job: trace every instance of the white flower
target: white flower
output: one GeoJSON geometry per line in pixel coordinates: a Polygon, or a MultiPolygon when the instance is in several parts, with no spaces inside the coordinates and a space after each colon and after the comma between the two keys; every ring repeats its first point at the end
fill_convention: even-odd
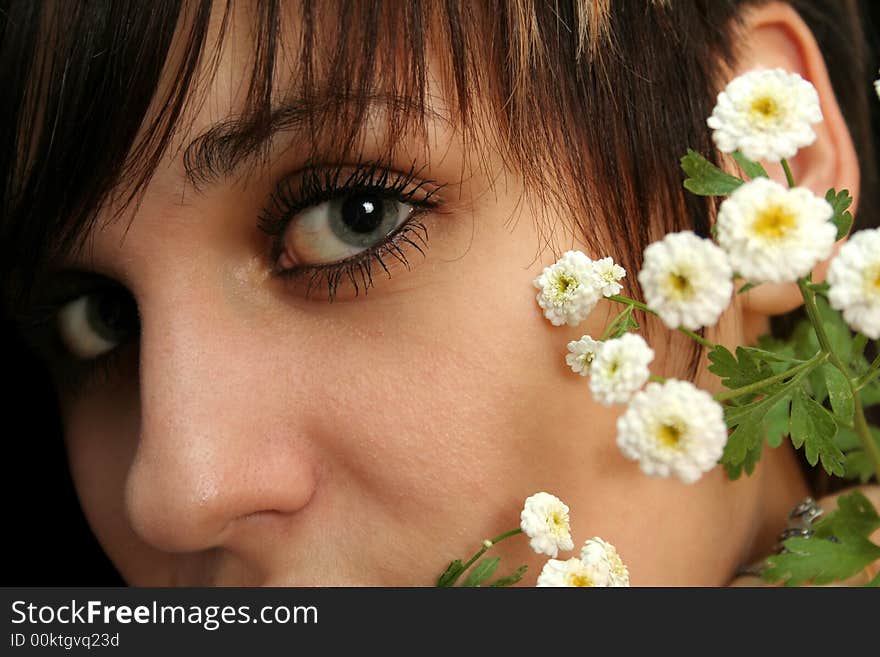
{"type": "Polygon", "coordinates": [[[614,546],[599,537],[594,537],[586,541],[581,551],[580,559],[585,565],[598,564],[608,571],[609,587],[630,587],[629,572],[614,546]]]}
{"type": "Polygon", "coordinates": [[[837,227],[829,221],[833,214],[833,209],[829,203],[805,188],[788,189],[766,178],[757,178],[740,186],[721,205],[717,219],[717,237],[719,245],[725,251],[734,270],[749,282],[791,282],[808,274],[818,262],[830,256],[836,239],[837,227]]]}
{"type": "Polygon", "coordinates": [[[593,261],[580,251],[567,251],[556,263],[544,269],[542,274],[533,281],[533,285],[540,290],[536,297],[538,304],[544,311],[544,315],[555,327],[564,324],[575,326],[585,319],[594,308],[600,298],[600,294],[594,281],[593,261]]]}
{"type": "Polygon", "coordinates": [[[553,559],[547,561],[537,581],[537,587],[609,587],[609,572],[606,565],[599,563],[585,564],[581,559],[574,557],[565,561],[553,559]]]}
{"type": "Polygon", "coordinates": [[[733,290],[732,271],[725,253],[710,240],[702,238],[689,231],[667,234],[662,240],[652,243],[645,249],[643,265],[638,277],[647,305],[658,314],[662,321],[670,328],[682,327],[693,330],[706,326],[714,325],[729,303],[733,290]]]}
{"type": "Polygon", "coordinates": [[[605,257],[592,263],[594,278],[594,283],[603,296],[608,297],[618,294],[622,289],[623,285],[619,282],[626,276],[626,269],[615,263],[611,257],[605,257]]]}
{"type": "Polygon", "coordinates": [[[827,280],[830,284],[829,300],[832,307],[842,311],[844,320],[855,330],[874,340],[880,338],[880,228],[855,232],[842,246],[830,264],[827,280]]]}
{"type": "Polygon", "coordinates": [[[813,85],[796,74],[779,69],[751,71],[736,78],[718,95],[716,105],[707,123],[713,130],[713,139],[719,150],[730,153],[739,149],[748,159],[777,162],[784,158],[791,158],[799,148],[812,144],[817,137],[811,125],[823,120],[818,94],[813,85]]]}
{"type": "Polygon", "coordinates": [[[602,348],[594,356],[590,369],[590,388],[595,399],[604,405],[608,406],[614,403],[626,403],[635,391],[641,388],[650,376],[648,366],[654,357],[654,353],[641,336],[634,333],[627,333],[620,337],[604,342],[602,348]]]}
{"type": "Polygon", "coordinates": [[[521,514],[521,529],[530,539],[530,545],[535,552],[553,557],[557,556],[559,550],[571,550],[574,546],[570,533],[569,508],[558,498],[545,492],[539,492],[526,499],[521,514]]]}
{"type": "Polygon", "coordinates": [[[709,394],[686,381],[670,380],[662,384],[650,382],[644,390],[635,394],[627,410],[618,420],[617,427],[618,433],[617,442],[623,454],[629,459],[639,461],[641,469],[648,475],[663,477],[675,475],[686,483],[692,483],[713,467],[721,456],[727,439],[727,431],[722,408],[709,394]]]}
{"type": "Polygon", "coordinates": [[[595,587],[602,587],[609,586],[609,572],[607,566],[601,563],[586,564],[575,556],[565,561],[560,561],[556,559],[549,559],[538,577],[538,586],[595,587]]]}
{"type": "Polygon", "coordinates": [[[566,362],[573,372],[582,374],[580,376],[587,376],[590,370],[590,366],[596,355],[602,349],[603,343],[594,339],[588,335],[584,335],[579,340],[569,342],[567,348],[570,353],[566,355],[566,362]]]}

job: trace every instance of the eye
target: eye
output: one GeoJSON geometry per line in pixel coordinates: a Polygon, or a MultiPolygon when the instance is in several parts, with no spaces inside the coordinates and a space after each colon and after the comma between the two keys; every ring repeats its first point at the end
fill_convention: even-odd
{"type": "Polygon", "coordinates": [[[281,240],[281,250],[277,263],[281,269],[334,263],[354,257],[380,244],[405,223],[415,210],[414,205],[369,191],[352,193],[320,203],[299,213],[291,218],[281,240]]]}
{"type": "Polygon", "coordinates": [[[432,197],[444,186],[430,180],[418,178],[415,165],[406,173],[391,169],[380,163],[362,163],[354,166],[308,167],[281,180],[259,218],[259,226],[272,240],[270,257],[274,273],[288,282],[291,290],[301,290],[301,282],[307,299],[313,290],[325,289],[328,300],[333,302],[341,285],[349,285],[355,297],[374,287],[374,273],[383,272],[389,279],[397,264],[409,271],[409,255],[415,251],[424,256],[429,233],[420,218],[437,213],[442,215],[444,203],[432,197]]]}
{"type": "Polygon", "coordinates": [[[90,292],[82,295],[63,305],[58,311],[57,320],[58,331],[61,341],[74,358],[80,360],[92,360],[111,351],[138,332],[139,319],[136,304],[131,294],[121,288],[108,288],[90,292]]]}

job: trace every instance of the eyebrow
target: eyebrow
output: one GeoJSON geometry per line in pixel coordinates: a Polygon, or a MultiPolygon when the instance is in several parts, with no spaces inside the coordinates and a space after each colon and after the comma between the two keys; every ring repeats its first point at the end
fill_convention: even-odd
{"type": "Polygon", "coordinates": [[[196,188],[213,185],[265,157],[267,147],[278,133],[303,130],[320,122],[321,115],[344,107],[359,110],[359,122],[349,133],[355,136],[375,108],[388,110],[391,115],[417,121],[417,126],[435,122],[451,125],[451,121],[425,103],[417,103],[411,98],[389,94],[376,94],[346,97],[338,95],[306,98],[296,96],[286,100],[271,111],[268,118],[239,116],[230,117],[216,123],[192,140],[184,150],[183,161],[187,179],[196,188]]]}

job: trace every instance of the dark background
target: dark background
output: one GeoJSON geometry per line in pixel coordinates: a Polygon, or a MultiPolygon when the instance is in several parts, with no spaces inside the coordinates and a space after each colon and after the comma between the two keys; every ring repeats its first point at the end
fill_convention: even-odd
{"type": "MultiPolygon", "coordinates": [[[[0,432],[3,448],[3,513],[0,522],[4,568],[0,586],[112,586],[124,583],[97,543],[83,516],[69,475],[58,417],[46,400],[54,398],[47,375],[8,322],[4,321],[0,327],[0,340],[8,360],[2,363],[3,379],[9,387],[0,393],[3,414],[0,432]]],[[[872,68],[875,72],[880,66],[880,34],[880,3],[871,2],[866,20],[875,55],[872,68]]],[[[880,101],[873,105],[875,137],[880,135],[880,101]]]]}

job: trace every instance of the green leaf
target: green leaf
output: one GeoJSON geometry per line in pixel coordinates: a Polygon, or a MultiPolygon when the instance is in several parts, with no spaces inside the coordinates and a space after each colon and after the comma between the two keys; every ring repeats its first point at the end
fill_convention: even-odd
{"type": "Polygon", "coordinates": [[[873,464],[867,455],[863,450],[858,450],[846,453],[844,465],[845,472],[843,477],[849,480],[857,480],[863,484],[867,483],[874,474],[873,464]]]}
{"type": "Polygon", "coordinates": [[[489,587],[506,587],[519,582],[529,566],[525,565],[522,565],[512,574],[508,576],[500,578],[489,584],[489,587]]]}
{"type": "Polygon", "coordinates": [[[752,470],[757,462],[755,458],[755,450],[761,446],[760,420],[753,416],[748,416],[744,421],[738,424],[727,440],[720,461],[724,466],[729,478],[734,481],[740,477],[744,468],[749,472],[749,464],[752,470]]]}
{"type": "Polygon", "coordinates": [[[853,222],[853,218],[851,214],[848,210],[853,200],[848,191],[844,190],[838,193],[832,188],[826,192],[825,199],[832,207],[834,212],[830,220],[837,228],[837,233],[836,240],[839,240],[848,234],[853,222]]]}
{"type": "Polygon", "coordinates": [[[737,290],[737,294],[741,294],[747,292],[752,289],[758,286],[760,284],[756,283],[746,282],[742,287],[737,290]]]}
{"type": "Polygon", "coordinates": [[[868,538],[876,529],[880,528],[880,517],[870,501],[861,491],[853,491],[852,493],[841,495],[837,498],[837,508],[815,524],[815,536],[822,538],[834,537],[835,539],[842,540],[852,537],[868,538]]]}
{"type": "Polygon", "coordinates": [[[837,431],[837,425],[832,416],[822,405],[806,395],[802,387],[797,386],[793,397],[791,411],[791,442],[797,448],[803,446],[808,464],[815,465],[820,459],[824,469],[830,474],[844,475],[844,455],[834,442],[834,437],[837,431]]]}
{"type": "Polygon", "coordinates": [[[478,562],[469,573],[462,586],[465,587],[474,587],[478,586],[492,576],[500,563],[500,557],[496,557],[491,558],[487,557],[478,562]]]}
{"type": "Polygon", "coordinates": [[[755,383],[772,375],[772,371],[763,363],[757,362],[753,355],[753,349],[742,347],[737,347],[735,357],[727,348],[717,344],[710,352],[708,357],[712,364],[708,366],[709,371],[721,377],[723,386],[734,389],[755,383]]]}
{"type": "Polygon", "coordinates": [[[880,517],[870,501],[859,491],[837,497],[838,508],[816,522],[814,535],[809,538],[791,538],[784,541],[785,552],[768,558],[769,567],[762,575],[769,581],[786,580],[786,585],[795,586],[808,582],[818,585],[847,579],[863,570],[868,565],[880,557],[880,548],[867,539],[880,525],[880,517]]]}
{"type": "Polygon", "coordinates": [[[462,573],[464,569],[461,560],[457,559],[450,563],[450,564],[446,570],[438,579],[436,586],[439,587],[451,587],[462,573]]]}
{"type": "Polygon", "coordinates": [[[683,184],[688,191],[701,196],[726,196],[743,184],[742,180],[723,171],[695,151],[688,149],[687,155],[681,158],[680,164],[687,176],[683,184]]]}
{"type": "Polygon", "coordinates": [[[762,165],[747,158],[738,150],[732,153],[733,158],[739,165],[748,177],[752,179],[759,177],[770,178],[762,165]]]}
{"type": "Polygon", "coordinates": [[[640,328],[633,316],[634,306],[628,306],[609,326],[606,330],[607,339],[613,339],[618,338],[630,331],[636,331],[640,328]]]}
{"type": "Polygon", "coordinates": [[[814,536],[810,538],[790,538],[783,542],[787,552],[768,557],[769,566],[763,573],[764,579],[771,582],[783,580],[787,586],[798,586],[807,582],[819,585],[842,580],[852,577],[880,557],[880,548],[863,537],[855,537],[836,542],[814,536]]]}
{"type": "Polygon", "coordinates": [[[769,335],[764,335],[759,337],[758,342],[758,349],[775,354],[786,362],[775,363],[768,361],[775,374],[781,373],[790,367],[787,363],[797,360],[794,343],[789,340],[782,340],[769,335]]]}
{"type": "Polygon", "coordinates": [[[779,351],[772,351],[760,348],[752,347],[738,347],[755,360],[770,362],[778,362],[789,363],[796,360],[792,354],[779,351]]]}
{"type": "Polygon", "coordinates": [[[824,375],[828,393],[829,401],[834,412],[845,424],[852,425],[854,417],[854,400],[851,387],[847,378],[837,367],[830,363],[826,363],[821,369],[824,375]]]}
{"type": "MultiPolygon", "coordinates": [[[[875,475],[873,462],[864,450],[861,440],[854,430],[848,427],[839,427],[835,442],[840,449],[845,453],[845,459],[844,466],[845,470],[844,477],[851,480],[858,480],[862,483],[866,483],[875,475]]],[[[876,444],[880,447],[880,428],[869,425],[869,431],[876,444]]]]}
{"type": "Polygon", "coordinates": [[[817,368],[810,373],[807,378],[812,398],[821,404],[827,399],[828,393],[827,386],[824,375],[821,368],[817,368]]]}
{"type": "Polygon", "coordinates": [[[771,448],[775,448],[779,447],[785,437],[789,436],[790,430],[790,409],[791,397],[786,395],[772,406],[765,416],[766,436],[767,443],[771,448]]]}
{"type": "Polygon", "coordinates": [[[861,449],[862,445],[860,439],[852,428],[839,426],[838,431],[835,437],[835,442],[841,450],[845,452],[857,449],[861,449]]]}
{"type": "Polygon", "coordinates": [[[791,341],[793,345],[796,358],[805,360],[815,355],[821,349],[812,326],[809,320],[804,319],[796,325],[791,337],[791,341]]]}
{"type": "Polygon", "coordinates": [[[880,548],[867,538],[880,527],[880,517],[871,502],[859,491],[837,497],[837,508],[814,524],[815,533],[809,538],[790,538],[783,543],[786,552],[768,558],[770,566],[764,573],[764,578],[770,581],[786,580],[786,586],[797,586],[807,581],[819,585],[846,579],[864,570],[866,566],[880,557],[880,548]]]}

